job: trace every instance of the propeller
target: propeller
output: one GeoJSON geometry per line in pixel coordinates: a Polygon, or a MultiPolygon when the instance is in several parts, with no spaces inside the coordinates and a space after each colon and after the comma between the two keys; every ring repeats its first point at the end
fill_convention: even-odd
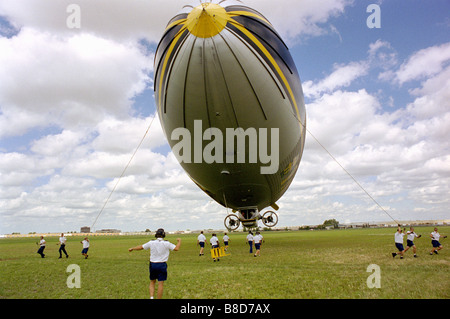
{"type": "Polygon", "coordinates": [[[262,221],[265,226],[270,227],[274,227],[278,222],[278,216],[275,212],[271,211],[267,211],[269,212],[264,213],[262,217],[262,221]]]}
{"type": "Polygon", "coordinates": [[[235,215],[230,214],[225,218],[224,223],[225,227],[230,231],[233,231],[239,228],[240,224],[239,218],[235,215]]]}

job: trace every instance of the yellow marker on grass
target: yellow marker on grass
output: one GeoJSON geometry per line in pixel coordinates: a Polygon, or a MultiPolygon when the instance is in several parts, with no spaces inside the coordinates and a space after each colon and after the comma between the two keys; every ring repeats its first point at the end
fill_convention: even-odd
{"type": "Polygon", "coordinates": [[[215,248],[211,249],[211,257],[214,259],[222,257],[232,255],[230,254],[226,254],[225,252],[225,248],[223,247],[217,247],[219,248],[215,248]]]}

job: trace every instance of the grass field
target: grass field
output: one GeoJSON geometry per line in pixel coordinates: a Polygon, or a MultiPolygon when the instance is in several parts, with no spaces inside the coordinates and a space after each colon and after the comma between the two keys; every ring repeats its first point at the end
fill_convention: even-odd
{"type": "MultiPolygon", "coordinates": [[[[417,227],[415,231],[423,236],[415,241],[419,258],[413,258],[412,250],[407,252],[405,259],[392,258],[391,253],[395,251],[394,240],[395,229],[360,229],[321,231],[263,232],[265,241],[259,258],[249,254],[244,233],[232,233],[229,252],[231,256],[221,258],[220,262],[213,262],[207,249],[205,256],[199,258],[196,243],[196,235],[169,236],[165,239],[175,243],[176,236],[182,239],[181,251],[172,252],[168,264],[169,280],[165,283],[164,298],[179,299],[301,299],[305,298],[312,299],[370,299],[374,298],[429,299],[448,299],[450,295],[450,244],[446,238],[441,241],[444,247],[438,255],[429,256],[431,247],[429,235],[433,227],[417,227]],[[381,288],[367,288],[367,278],[372,274],[366,270],[371,263],[380,266],[381,288]]],[[[127,248],[145,243],[154,237],[134,236],[91,237],[91,245],[87,261],[81,254],[80,237],[68,237],[66,249],[71,257],[58,259],[57,237],[47,237],[46,257],[42,259],[37,253],[36,238],[0,239],[0,298],[85,298],[90,299],[131,298],[135,299],[148,298],[148,251],[128,252],[127,248]],[[70,264],[79,265],[81,272],[81,288],[68,288],[66,282],[70,273],[65,271],[70,264]]],[[[440,233],[450,235],[450,227],[439,227],[440,233]]]]}

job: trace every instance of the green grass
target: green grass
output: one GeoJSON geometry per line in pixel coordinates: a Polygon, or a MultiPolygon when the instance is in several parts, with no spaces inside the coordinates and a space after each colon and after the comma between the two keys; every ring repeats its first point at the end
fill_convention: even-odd
{"type": "MultiPolygon", "coordinates": [[[[323,298],[352,299],[405,298],[448,299],[450,295],[450,247],[446,239],[441,240],[445,248],[437,255],[429,256],[431,246],[428,234],[432,231],[432,227],[416,227],[416,232],[422,234],[422,238],[416,240],[419,258],[413,258],[412,250],[408,251],[404,259],[392,258],[391,253],[395,251],[394,236],[395,229],[367,229],[320,231],[264,232],[265,242],[262,248],[261,257],[254,258],[248,251],[244,233],[231,233],[230,256],[221,258],[220,262],[213,263],[207,248],[205,256],[199,258],[196,243],[197,234],[178,236],[183,239],[180,251],[171,253],[168,265],[168,280],[165,284],[164,298],[179,299],[206,299],[210,298],[231,299],[310,299],[323,298]],[[381,267],[381,288],[368,289],[366,282],[369,274],[366,270],[371,263],[381,267]]],[[[80,237],[68,237],[67,248],[70,258],[58,259],[57,237],[47,237],[46,257],[42,259],[37,253],[36,238],[13,238],[0,240],[0,298],[86,298],[90,299],[129,298],[148,298],[148,251],[128,252],[127,248],[145,243],[154,237],[134,236],[91,237],[91,246],[87,261],[81,254],[80,237]],[[81,288],[68,289],[66,282],[69,275],[65,270],[69,264],[78,264],[81,270],[81,288]]],[[[439,227],[441,234],[450,234],[450,227],[439,227]]],[[[165,239],[175,243],[176,236],[172,235],[165,239]]]]}

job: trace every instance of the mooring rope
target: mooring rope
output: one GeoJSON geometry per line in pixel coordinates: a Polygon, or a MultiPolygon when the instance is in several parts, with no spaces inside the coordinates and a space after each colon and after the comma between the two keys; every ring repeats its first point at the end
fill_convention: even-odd
{"type": "Polygon", "coordinates": [[[399,224],[397,220],[395,219],[380,205],[369,193],[353,176],[331,153],[305,126],[304,127],[306,130],[311,136],[327,153],[341,168],[354,182],[358,185],[373,202],[388,216],[397,224],[399,224]]]}
{"type": "Polygon", "coordinates": [[[122,173],[115,184],[109,195],[103,205],[103,206],[98,214],[95,219],[91,227],[91,231],[92,230],[98,219],[104,210],[112,195],[116,189],[121,179],[124,175],[131,163],[137,152],[141,146],[147,135],[153,123],[153,122],[157,115],[155,113],[155,115],[151,121],[145,133],[131,157],[127,164],[123,170],[122,173]]]}

